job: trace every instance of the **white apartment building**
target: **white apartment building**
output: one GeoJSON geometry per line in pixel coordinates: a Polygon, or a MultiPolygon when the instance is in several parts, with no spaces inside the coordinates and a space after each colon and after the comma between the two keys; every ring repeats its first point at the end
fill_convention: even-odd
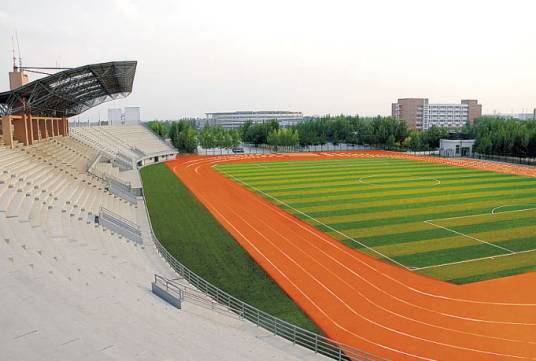
{"type": "Polygon", "coordinates": [[[212,125],[217,125],[221,126],[225,129],[236,129],[246,122],[250,120],[254,123],[263,123],[272,120],[278,121],[281,127],[287,127],[298,123],[303,120],[303,115],[301,112],[279,111],[237,111],[233,112],[228,112],[206,113],[206,118],[203,124],[199,124],[202,126],[205,124],[212,125]]]}
{"type": "Polygon", "coordinates": [[[423,112],[422,129],[430,129],[432,126],[443,127],[455,130],[456,129],[460,129],[467,123],[469,115],[469,106],[466,104],[425,104],[423,107],[423,112]]]}

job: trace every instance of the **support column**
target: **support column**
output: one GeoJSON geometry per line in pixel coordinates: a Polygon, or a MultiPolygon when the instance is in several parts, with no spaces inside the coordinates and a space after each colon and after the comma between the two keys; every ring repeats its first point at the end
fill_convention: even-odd
{"type": "Polygon", "coordinates": [[[13,146],[13,133],[11,121],[11,116],[5,116],[3,117],[2,118],[2,123],[3,141],[5,145],[10,147],[12,150],[13,146]]]}
{"type": "Polygon", "coordinates": [[[22,141],[25,146],[29,145],[29,132],[27,124],[27,116],[26,114],[22,114],[21,119],[19,122],[19,126],[21,127],[22,139],[22,141]]]}
{"type": "Polygon", "coordinates": [[[34,138],[33,133],[33,122],[31,114],[27,114],[26,117],[26,124],[28,139],[28,145],[32,145],[33,143],[34,138]]]}
{"type": "Polygon", "coordinates": [[[60,119],[58,118],[53,119],[56,121],[54,121],[55,127],[55,132],[56,136],[60,136],[61,135],[60,130],[60,119]]]}
{"type": "Polygon", "coordinates": [[[39,118],[39,137],[39,141],[43,140],[41,139],[46,139],[46,123],[45,119],[47,118],[39,118]]]}
{"type": "Polygon", "coordinates": [[[59,134],[63,136],[65,136],[65,128],[64,119],[63,117],[58,119],[59,130],[59,134]]]}
{"type": "Polygon", "coordinates": [[[33,142],[38,141],[39,141],[40,137],[39,136],[40,129],[39,131],[39,120],[34,118],[31,118],[32,130],[32,136],[33,142]]]}
{"type": "Polygon", "coordinates": [[[69,127],[68,118],[66,117],[61,117],[64,131],[63,134],[64,136],[68,136],[69,134],[69,127]]]}
{"type": "Polygon", "coordinates": [[[50,120],[49,118],[45,118],[45,138],[48,139],[50,137],[52,132],[50,120]]]}

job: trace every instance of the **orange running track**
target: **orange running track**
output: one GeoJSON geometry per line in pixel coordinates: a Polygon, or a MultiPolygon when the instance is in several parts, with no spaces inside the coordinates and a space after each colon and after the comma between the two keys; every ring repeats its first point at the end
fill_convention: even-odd
{"type": "Polygon", "coordinates": [[[364,152],[315,153],[209,157],[190,156],[171,161],[166,164],[246,250],[329,337],[341,343],[393,360],[536,360],[536,273],[533,273],[459,286],[429,278],[363,254],[298,219],[214,170],[211,166],[221,163],[303,160],[342,157],[399,157],[536,177],[536,169],[482,161],[422,157],[390,152],[369,151],[364,152]]]}

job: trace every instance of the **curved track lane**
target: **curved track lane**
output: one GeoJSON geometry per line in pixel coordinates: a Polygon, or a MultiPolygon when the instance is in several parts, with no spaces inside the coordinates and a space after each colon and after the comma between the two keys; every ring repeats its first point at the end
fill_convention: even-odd
{"type": "Polygon", "coordinates": [[[215,157],[184,157],[166,164],[248,252],[319,326],[330,337],[342,343],[394,360],[536,360],[536,275],[532,273],[462,286],[457,286],[423,276],[362,254],[289,214],[236,182],[215,171],[212,166],[219,163],[301,160],[341,157],[400,157],[514,174],[536,176],[536,169],[481,161],[419,157],[396,153],[371,151],[355,152],[215,157]]]}

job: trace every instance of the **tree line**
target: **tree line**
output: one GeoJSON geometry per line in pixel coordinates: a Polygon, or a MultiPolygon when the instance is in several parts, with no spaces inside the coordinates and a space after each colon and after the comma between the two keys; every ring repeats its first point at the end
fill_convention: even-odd
{"type": "Polygon", "coordinates": [[[330,144],[369,145],[394,150],[401,150],[410,149],[415,151],[436,149],[439,145],[439,139],[446,136],[446,130],[441,128],[433,128],[421,132],[409,131],[405,122],[399,122],[390,117],[361,118],[357,116],[351,116],[341,115],[332,117],[328,116],[316,118],[285,128],[281,128],[276,120],[260,123],[246,122],[237,129],[226,130],[219,126],[206,125],[198,130],[192,121],[186,120],[168,122],[154,121],[148,123],[149,128],[162,137],[169,137],[173,145],[180,151],[186,153],[194,153],[198,145],[205,149],[237,147],[241,142],[255,146],[268,145],[276,150],[280,147],[304,147],[330,144]]]}
{"type": "Polygon", "coordinates": [[[331,116],[327,115],[302,122],[287,128],[281,128],[276,120],[260,123],[246,122],[237,129],[226,130],[219,126],[206,125],[197,130],[193,122],[186,120],[169,122],[153,121],[148,124],[150,129],[162,137],[169,137],[173,145],[181,152],[194,153],[199,145],[206,149],[235,147],[242,143],[258,146],[266,145],[272,147],[276,150],[281,147],[303,147],[330,144],[368,145],[393,150],[429,151],[438,149],[441,138],[463,137],[475,139],[475,151],[482,154],[490,154],[520,157],[536,157],[536,121],[521,121],[514,119],[505,119],[493,117],[480,117],[472,124],[468,124],[458,133],[449,133],[447,128],[433,127],[419,132],[408,129],[406,122],[399,122],[390,117],[377,117],[369,118],[345,115],[331,116]]]}
{"type": "Polygon", "coordinates": [[[370,145],[395,150],[405,150],[410,149],[416,151],[437,149],[439,145],[439,140],[447,136],[449,132],[445,129],[434,127],[422,132],[410,131],[405,122],[399,122],[390,117],[384,117],[364,118],[357,116],[338,115],[333,117],[328,115],[302,122],[296,125],[280,130],[278,123],[274,121],[258,124],[247,122],[240,127],[241,140],[246,143],[257,145],[267,144],[273,146],[294,146],[298,145],[303,147],[329,144],[370,145]]]}
{"type": "Polygon", "coordinates": [[[475,139],[475,151],[482,154],[500,155],[518,157],[536,157],[536,120],[523,121],[515,119],[506,119],[494,117],[481,117],[476,119],[473,125],[467,125],[463,131],[470,137],[475,139]]]}

